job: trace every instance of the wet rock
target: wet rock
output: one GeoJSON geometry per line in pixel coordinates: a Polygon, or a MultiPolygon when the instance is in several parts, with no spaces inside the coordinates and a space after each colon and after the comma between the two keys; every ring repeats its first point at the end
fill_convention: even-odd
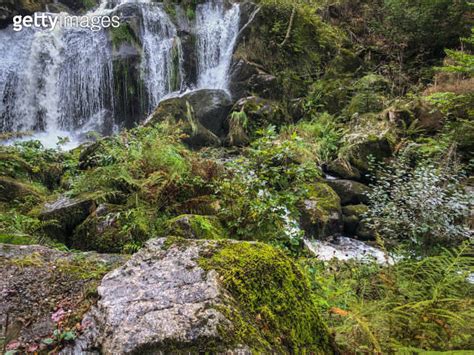
{"type": "Polygon", "coordinates": [[[5,337],[5,345],[9,345],[19,353],[26,353],[26,349],[36,348],[45,352],[51,351],[57,344],[53,343],[49,349],[42,341],[53,337],[53,332],[61,322],[63,328],[73,329],[93,300],[93,292],[102,276],[113,268],[125,262],[126,258],[121,256],[88,253],[82,254],[61,252],[40,246],[19,246],[0,244],[0,272],[2,276],[0,280],[0,337],[5,337]]]}
{"type": "Polygon", "coordinates": [[[332,180],[327,180],[327,183],[331,186],[341,199],[341,203],[343,206],[353,204],[368,204],[369,200],[366,194],[370,191],[369,187],[359,182],[353,181],[351,180],[336,179],[332,180]]]}
{"type": "Polygon", "coordinates": [[[74,199],[62,196],[52,203],[46,203],[39,215],[40,220],[52,222],[47,224],[44,228],[44,231],[53,238],[61,242],[69,242],[74,229],[86,219],[95,207],[95,203],[93,199],[87,198],[76,198],[74,199]]]}
{"type": "Polygon", "coordinates": [[[338,234],[342,232],[342,222],[340,198],[330,186],[324,183],[316,183],[306,185],[308,192],[308,198],[304,199],[300,204],[301,218],[301,226],[307,236],[313,238],[322,238],[333,235],[338,234]]]}
{"type": "Polygon", "coordinates": [[[324,170],[330,174],[338,177],[343,179],[354,180],[360,180],[361,176],[360,171],[349,163],[344,161],[336,160],[331,162],[324,167],[324,170]]]}
{"type": "Polygon", "coordinates": [[[75,347],[68,348],[64,353],[73,354],[95,350],[103,354],[122,354],[195,353],[200,352],[223,353],[227,352],[248,353],[254,348],[259,352],[289,352],[285,346],[295,339],[303,346],[315,352],[327,353],[331,352],[327,330],[321,322],[304,275],[290,259],[279,251],[267,245],[258,243],[204,241],[177,239],[156,239],[150,241],[122,267],[105,276],[98,290],[100,300],[84,320],[85,333],[76,342],[75,347]],[[256,314],[251,313],[249,320],[245,302],[258,302],[253,305],[266,310],[258,317],[263,321],[255,321],[256,314]],[[289,330],[267,328],[277,326],[288,311],[297,319],[290,318],[285,325],[289,330]],[[278,303],[280,313],[276,312],[270,301],[283,298],[290,301],[290,309],[278,303]],[[233,275],[242,287],[227,289],[226,275],[233,275]],[[246,300],[247,294],[240,294],[239,290],[266,296],[257,300],[246,300]],[[274,319],[266,321],[267,314],[273,314],[274,319]],[[248,271],[245,265],[253,265],[248,271]],[[254,263],[258,263],[259,267],[255,269],[254,263]],[[278,288],[270,287],[278,284],[278,288]]]}
{"type": "Polygon", "coordinates": [[[167,224],[167,233],[168,235],[180,237],[188,239],[206,239],[211,240],[218,239],[222,239],[226,237],[226,233],[217,217],[214,216],[190,215],[182,215],[169,220],[167,224]]]}
{"type": "Polygon", "coordinates": [[[387,138],[377,138],[373,137],[368,139],[363,142],[357,144],[351,149],[350,156],[350,164],[360,171],[363,179],[367,180],[367,175],[370,171],[370,167],[369,162],[372,158],[375,162],[380,162],[392,156],[392,146],[387,138]]]}

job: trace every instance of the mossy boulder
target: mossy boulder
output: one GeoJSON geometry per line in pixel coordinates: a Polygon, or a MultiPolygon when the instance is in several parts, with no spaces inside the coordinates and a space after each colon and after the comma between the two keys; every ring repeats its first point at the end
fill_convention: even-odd
{"type": "Polygon", "coordinates": [[[342,160],[338,159],[328,163],[328,164],[324,166],[324,171],[331,175],[335,175],[335,176],[343,179],[356,180],[361,180],[361,174],[359,170],[353,166],[349,162],[342,160]]]}
{"type": "Polygon", "coordinates": [[[0,316],[3,345],[13,352],[20,354],[32,352],[42,353],[57,352],[60,342],[52,335],[55,330],[59,328],[74,335],[77,330],[76,326],[81,320],[84,314],[96,300],[96,289],[100,280],[107,272],[125,262],[126,256],[108,255],[93,253],[84,254],[63,252],[36,245],[12,245],[0,244],[0,289],[2,293],[0,300],[0,316]]]}
{"type": "Polygon", "coordinates": [[[221,208],[221,203],[212,196],[208,195],[204,195],[202,196],[194,197],[176,205],[171,209],[177,214],[187,214],[210,215],[217,215],[221,208]]]}
{"type": "Polygon", "coordinates": [[[120,230],[120,224],[116,217],[118,209],[111,205],[102,204],[97,207],[85,220],[74,229],[73,235],[69,242],[70,247],[81,250],[94,250],[100,252],[107,252],[116,253],[121,252],[125,244],[131,241],[129,237],[123,235],[120,230]]]}
{"type": "Polygon", "coordinates": [[[254,96],[243,98],[236,102],[232,108],[231,113],[228,118],[230,130],[229,128],[228,142],[240,145],[246,141],[248,141],[248,137],[254,136],[256,131],[269,125],[281,126],[291,122],[289,115],[279,102],[254,96]]]}
{"type": "Polygon", "coordinates": [[[105,276],[98,290],[100,301],[85,318],[84,333],[70,351],[98,349],[103,353],[230,353],[303,353],[326,354],[333,353],[329,332],[319,313],[317,303],[307,278],[301,269],[281,251],[265,244],[244,242],[192,240],[171,238],[150,240],[128,263],[105,276]]]}
{"type": "Polygon", "coordinates": [[[60,161],[50,161],[48,162],[43,159],[25,159],[19,152],[12,150],[10,151],[6,150],[4,151],[0,150],[0,176],[5,176],[26,181],[36,182],[42,184],[47,188],[52,189],[58,186],[63,172],[63,168],[60,161]]]}
{"type": "Polygon", "coordinates": [[[50,222],[45,225],[44,232],[51,237],[63,243],[69,243],[73,232],[76,227],[84,221],[95,208],[96,204],[94,198],[86,197],[71,198],[64,196],[62,196],[52,202],[45,203],[42,209],[39,213],[39,218],[44,221],[50,222]]]}
{"type": "Polygon", "coordinates": [[[205,239],[209,240],[222,239],[226,237],[226,233],[217,217],[213,216],[193,215],[189,214],[179,216],[172,219],[167,222],[167,234],[188,239],[205,239]]]}
{"type": "Polygon", "coordinates": [[[12,203],[17,202],[21,203],[30,202],[34,204],[39,202],[44,199],[41,189],[34,186],[25,182],[21,182],[15,179],[8,177],[0,176],[0,202],[12,203]]]}
{"type": "Polygon", "coordinates": [[[301,214],[301,225],[307,237],[316,238],[322,238],[340,233],[342,230],[341,205],[340,199],[336,192],[327,184],[322,182],[305,185],[307,192],[306,198],[300,202],[299,207],[301,214]]]}
{"type": "Polygon", "coordinates": [[[385,113],[375,114],[372,113],[359,116],[353,119],[350,123],[348,129],[349,133],[344,136],[344,140],[347,146],[344,150],[343,154],[346,160],[355,168],[360,172],[362,180],[368,180],[368,175],[370,172],[370,162],[380,163],[392,156],[395,144],[398,142],[399,138],[397,126],[387,118],[385,113]]]}
{"type": "Polygon", "coordinates": [[[344,206],[342,209],[344,228],[344,234],[348,236],[353,236],[357,235],[357,232],[360,226],[364,214],[368,212],[368,206],[361,204],[356,205],[352,205],[344,206]]]}
{"type": "Polygon", "coordinates": [[[370,190],[368,186],[356,181],[339,179],[329,180],[327,182],[339,196],[343,206],[348,205],[359,204],[363,203],[364,204],[370,203],[367,195],[370,190]]]}
{"type": "Polygon", "coordinates": [[[193,127],[193,132],[200,128],[201,126],[217,137],[223,137],[227,133],[226,118],[232,106],[232,102],[228,94],[222,90],[218,90],[202,89],[185,94],[185,95],[164,100],[160,103],[152,115],[147,119],[146,124],[150,125],[165,121],[175,122],[180,121],[189,122],[193,127]]]}

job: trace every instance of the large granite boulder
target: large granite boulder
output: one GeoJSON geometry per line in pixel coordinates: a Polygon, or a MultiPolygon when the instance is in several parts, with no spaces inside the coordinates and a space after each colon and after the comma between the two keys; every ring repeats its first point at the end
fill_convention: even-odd
{"type": "Polygon", "coordinates": [[[100,298],[97,304],[83,320],[85,331],[75,344],[62,353],[77,354],[87,352],[107,354],[210,353],[225,353],[231,351],[238,353],[263,352],[285,353],[307,351],[313,353],[332,353],[328,331],[318,314],[318,310],[310,291],[309,283],[300,269],[284,253],[265,244],[243,242],[170,239],[153,239],[126,264],[105,276],[98,290],[100,298]]]}
{"type": "Polygon", "coordinates": [[[4,341],[3,349],[16,354],[35,353],[48,353],[72,339],[81,330],[76,325],[94,300],[96,288],[102,276],[115,267],[125,262],[126,258],[122,256],[108,255],[93,253],[80,254],[63,252],[36,245],[22,246],[0,244],[0,272],[2,276],[0,280],[0,340],[4,341]]]}

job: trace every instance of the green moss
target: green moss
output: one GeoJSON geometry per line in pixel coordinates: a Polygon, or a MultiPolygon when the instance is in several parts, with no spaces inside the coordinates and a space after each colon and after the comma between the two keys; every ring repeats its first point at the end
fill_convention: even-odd
{"type": "Polygon", "coordinates": [[[0,243],[6,244],[19,245],[25,245],[34,244],[34,240],[33,242],[30,237],[26,236],[16,235],[0,234],[0,243]]]}
{"type": "Polygon", "coordinates": [[[304,185],[307,191],[306,198],[311,201],[315,202],[314,206],[311,210],[312,214],[311,218],[313,223],[315,223],[319,221],[324,223],[328,221],[331,214],[335,212],[339,212],[341,208],[340,203],[340,199],[336,192],[328,185],[321,182],[316,183],[304,185]]]}
{"type": "Polygon", "coordinates": [[[85,10],[89,10],[95,7],[97,4],[96,0],[82,0],[83,5],[85,9],[85,10]]]}
{"type": "Polygon", "coordinates": [[[133,31],[128,23],[121,23],[120,26],[116,27],[110,27],[110,34],[112,43],[114,47],[114,48],[118,48],[122,43],[127,43],[132,44],[136,42],[136,37],[133,31]]]}
{"type": "Polygon", "coordinates": [[[181,215],[168,221],[167,226],[168,226],[167,230],[168,234],[189,239],[204,239],[209,240],[222,239],[226,237],[226,233],[219,221],[217,217],[213,216],[191,215],[181,215]]]}
{"type": "Polygon", "coordinates": [[[224,286],[231,294],[236,303],[225,306],[220,310],[233,321],[234,328],[222,330],[230,343],[250,345],[255,351],[285,353],[305,353],[326,354],[332,352],[327,329],[320,317],[310,289],[309,282],[299,267],[281,251],[265,244],[244,242],[240,243],[225,242],[212,251],[210,257],[199,259],[200,266],[207,270],[216,270],[224,286]]]}
{"type": "Polygon", "coordinates": [[[364,214],[368,212],[368,208],[366,205],[362,204],[357,204],[359,205],[352,205],[344,206],[342,209],[344,215],[349,216],[353,216],[360,217],[364,215],[364,214]]]}

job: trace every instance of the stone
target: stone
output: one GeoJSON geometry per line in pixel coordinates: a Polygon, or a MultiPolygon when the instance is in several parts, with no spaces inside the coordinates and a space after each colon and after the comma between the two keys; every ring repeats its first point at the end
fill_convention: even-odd
{"type": "Polygon", "coordinates": [[[167,233],[168,235],[180,237],[188,239],[209,239],[207,240],[221,239],[225,238],[227,234],[223,228],[218,218],[214,216],[206,216],[189,214],[179,216],[172,219],[167,222],[167,233]]]}
{"type": "Polygon", "coordinates": [[[145,122],[146,125],[154,124],[168,120],[175,121],[182,121],[191,120],[202,125],[207,130],[217,137],[223,137],[227,133],[226,120],[232,106],[232,102],[229,96],[225,91],[221,90],[202,89],[191,92],[178,97],[175,97],[162,101],[151,116],[145,122]]]}
{"type": "Polygon", "coordinates": [[[242,145],[246,142],[248,142],[248,137],[255,133],[258,129],[267,127],[269,125],[281,126],[290,122],[291,120],[288,114],[277,101],[265,99],[254,96],[250,96],[241,99],[236,102],[232,108],[232,113],[230,114],[228,119],[230,128],[228,138],[229,143],[233,143],[236,145],[242,145]],[[243,115],[243,117],[236,121],[236,114],[237,116],[243,115]],[[246,122],[237,122],[242,120],[246,122]]]}
{"type": "Polygon", "coordinates": [[[63,252],[36,245],[23,246],[0,244],[0,272],[2,276],[0,280],[0,338],[5,341],[5,345],[11,347],[19,353],[27,353],[27,349],[36,348],[40,351],[46,353],[52,350],[58,344],[54,343],[49,347],[42,341],[52,338],[53,331],[57,328],[59,323],[64,328],[74,329],[78,319],[80,320],[92,301],[94,291],[103,275],[115,267],[127,261],[124,256],[89,253],[80,254],[63,252]]]}
{"type": "Polygon", "coordinates": [[[324,170],[328,173],[336,176],[343,179],[356,180],[361,180],[361,175],[360,171],[349,163],[345,161],[337,160],[333,160],[335,161],[329,162],[325,167],[324,165],[324,170]]]}
{"type": "Polygon", "coordinates": [[[368,206],[361,204],[356,205],[352,205],[344,206],[342,209],[344,228],[344,234],[348,236],[356,236],[360,226],[364,215],[368,210],[368,206]]]}
{"type": "Polygon", "coordinates": [[[327,180],[327,183],[331,186],[341,199],[341,203],[343,206],[353,204],[369,204],[369,199],[366,194],[370,191],[369,187],[362,183],[350,180],[336,179],[334,180],[327,180]]]}
{"type": "Polygon", "coordinates": [[[312,184],[308,184],[306,187],[308,191],[308,197],[301,202],[299,207],[301,214],[301,226],[308,238],[324,238],[332,235],[336,235],[342,233],[342,222],[340,198],[332,188],[327,184],[320,182],[312,184]]]}
{"type": "Polygon", "coordinates": [[[101,204],[79,225],[74,230],[73,235],[70,239],[69,244],[71,248],[85,251],[94,250],[99,252],[114,253],[120,253],[127,242],[131,242],[129,234],[121,233],[121,226],[116,217],[116,212],[121,210],[115,206],[107,204],[101,204]]]}
{"type": "Polygon", "coordinates": [[[46,233],[55,239],[61,242],[68,243],[70,242],[70,238],[75,228],[85,220],[95,208],[95,201],[90,198],[71,198],[64,196],[62,196],[53,202],[46,203],[39,214],[39,218],[44,221],[49,221],[54,223],[46,224],[43,228],[46,233]]]}
{"type": "Polygon", "coordinates": [[[234,60],[230,70],[230,89],[232,96],[236,100],[253,94],[257,94],[261,97],[271,99],[279,99],[281,96],[277,88],[279,87],[276,77],[270,74],[257,64],[251,63],[243,59],[234,60]]]}
{"type": "Polygon", "coordinates": [[[36,203],[42,200],[42,197],[39,191],[35,188],[26,183],[21,182],[15,179],[8,177],[0,176],[0,201],[9,203],[14,202],[25,202],[28,200],[32,201],[36,203]]]}
{"type": "Polygon", "coordinates": [[[270,246],[260,243],[172,239],[152,239],[123,266],[105,275],[98,289],[99,300],[82,322],[84,332],[74,345],[64,350],[63,354],[95,353],[110,354],[123,354],[196,353],[200,352],[229,353],[274,352],[284,353],[291,351],[285,344],[292,344],[292,340],[315,353],[329,353],[333,352],[327,329],[320,319],[310,291],[309,283],[300,269],[282,252],[270,246]],[[245,305],[251,301],[254,307],[266,309],[257,316],[262,320],[262,325],[245,305]],[[279,320],[275,323],[265,315],[277,311],[270,302],[276,298],[281,312],[272,314],[279,320]],[[290,329],[268,329],[268,325],[282,324],[280,317],[286,317],[287,311],[289,319],[282,323],[290,329]],[[258,292],[263,303],[255,299],[245,299],[250,296],[238,291],[258,292]],[[242,285],[239,289],[232,287],[233,281],[228,279],[229,275],[234,275],[242,285]],[[287,306],[279,304],[282,297],[292,303],[287,306]],[[280,285],[273,289],[269,285],[280,285]],[[252,269],[243,269],[248,265],[252,269]],[[248,284],[245,280],[254,280],[248,284]]]}

